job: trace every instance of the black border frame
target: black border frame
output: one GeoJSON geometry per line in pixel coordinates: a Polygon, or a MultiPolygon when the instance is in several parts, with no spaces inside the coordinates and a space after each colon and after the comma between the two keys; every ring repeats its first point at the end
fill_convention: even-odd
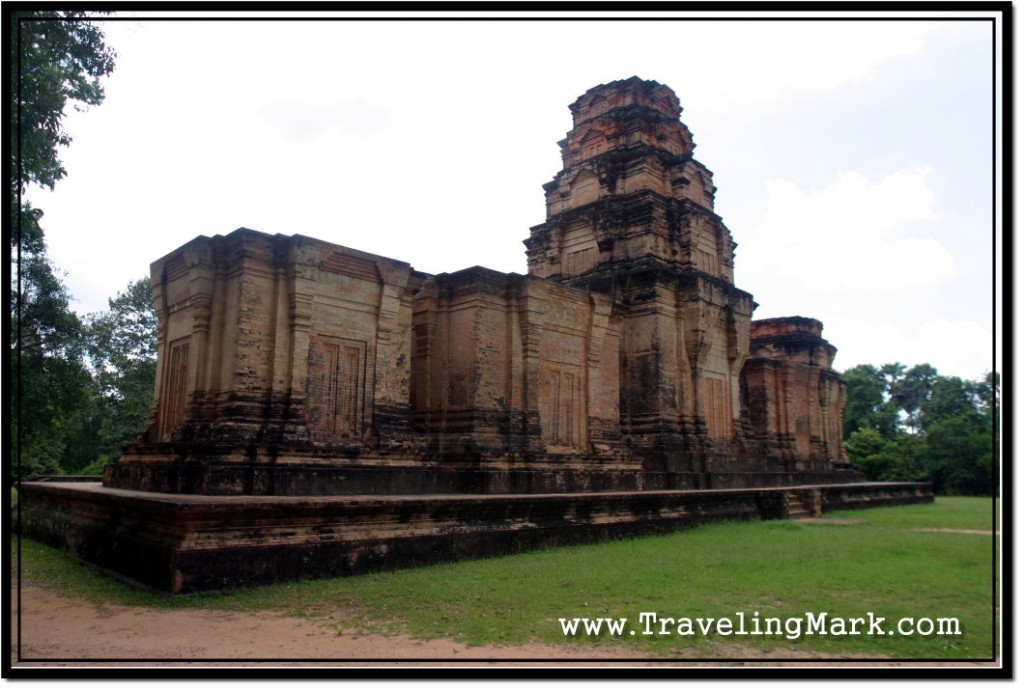
{"type": "MultiPolygon", "coordinates": [[[[1012,453],[1012,411],[1013,353],[1005,350],[999,363],[995,339],[992,350],[994,369],[1001,376],[1000,435],[993,439],[993,456],[1001,471],[994,483],[993,522],[993,578],[1003,580],[993,584],[993,644],[1002,650],[990,659],[866,659],[822,658],[804,660],[764,658],[592,658],[587,660],[555,658],[376,659],[324,659],[284,658],[241,660],[229,658],[175,659],[26,658],[21,656],[20,542],[18,554],[18,653],[10,652],[3,660],[3,677],[14,679],[264,679],[268,678],[479,679],[606,679],[755,678],[778,679],[1012,679],[1014,655],[1012,577],[1013,480],[1012,453]],[[346,667],[173,667],[168,665],[185,662],[204,665],[253,663],[298,663],[342,664],[346,667]],[[139,664],[131,667],[13,667],[13,657],[20,663],[139,664]],[[749,666],[692,667],[699,663],[759,665],[749,666]],[[955,663],[993,663],[997,666],[949,667],[955,663]],[[617,663],[631,666],[593,668],[590,663],[617,663]],[[505,666],[511,663],[545,665],[543,669],[505,666]],[[870,667],[870,663],[901,663],[905,666],[870,667]],[[403,666],[436,662],[436,667],[407,667],[403,666]],[[657,667],[635,667],[648,661],[657,667]],[[759,666],[772,664],[791,664],[787,667],[759,666]]],[[[1002,315],[997,300],[993,302],[994,324],[1003,324],[1004,345],[1012,345],[1013,327],[1013,26],[1012,3],[987,0],[976,2],[735,2],[525,2],[325,3],[304,1],[235,3],[116,2],[8,3],[2,6],[4,55],[10,59],[15,47],[10,43],[19,11],[58,9],[97,11],[193,12],[193,17],[149,17],[146,21],[449,21],[721,21],[725,20],[790,21],[969,21],[969,17],[935,16],[939,13],[994,13],[995,17],[974,17],[974,21],[991,21],[993,36],[993,239],[998,244],[1001,218],[1002,257],[993,253],[993,296],[1002,296],[1002,315]],[[229,14],[245,11],[293,13],[366,12],[368,17],[236,17],[229,14]],[[650,16],[580,17],[581,10],[650,14],[650,16]],[[665,16],[684,12],[708,12],[702,17],[665,16]],[[495,12],[520,12],[531,16],[497,17],[495,12]],[[474,16],[442,16],[440,12],[472,12],[474,16]],[[433,13],[438,16],[407,16],[409,12],[433,13]],[[804,16],[778,16],[784,13],[808,13],[804,16]]],[[[8,353],[8,375],[3,384],[5,420],[19,400],[20,352],[8,353]]],[[[17,87],[6,68],[2,76],[8,114],[17,87]]],[[[10,113],[5,119],[5,150],[12,144],[15,124],[10,113]]],[[[5,525],[12,509],[9,491],[0,496],[5,525]]],[[[4,555],[11,554],[12,530],[3,530],[4,555]]],[[[10,627],[5,626],[2,637],[8,651],[12,651],[10,627]]],[[[11,287],[11,260],[1,268],[11,287]]],[[[12,577],[10,567],[2,574],[9,593],[12,577]]],[[[4,155],[4,165],[12,181],[11,155],[4,155]]],[[[7,215],[3,222],[8,233],[18,233],[7,215]]],[[[103,21],[134,21],[113,16],[103,21]]]]}

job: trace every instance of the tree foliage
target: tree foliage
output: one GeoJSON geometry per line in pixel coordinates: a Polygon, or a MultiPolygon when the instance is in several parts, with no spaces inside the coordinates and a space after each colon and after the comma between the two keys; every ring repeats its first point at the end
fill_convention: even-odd
{"type": "Polygon", "coordinates": [[[149,279],[139,279],[108,301],[110,310],[90,315],[83,321],[67,309],[67,296],[62,287],[53,287],[47,300],[33,305],[49,305],[62,316],[52,321],[66,325],[62,332],[43,332],[44,338],[24,344],[21,354],[20,406],[15,406],[12,418],[14,448],[21,453],[21,475],[99,473],[105,463],[117,459],[122,448],[145,426],[153,401],[157,351],[157,324],[149,279]]]}
{"type": "Polygon", "coordinates": [[[990,373],[979,383],[941,375],[932,365],[922,364],[908,368],[898,362],[882,366],[858,365],[842,374],[849,390],[844,422],[847,454],[853,466],[870,480],[887,481],[931,481],[936,492],[950,494],[991,494],[995,486],[997,467],[994,446],[997,434],[999,388],[998,376],[990,373]]]}
{"type": "Polygon", "coordinates": [[[923,422],[919,416],[923,404],[931,398],[938,374],[937,370],[929,364],[915,366],[905,371],[904,375],[894,382],[891,392],[892,401],[906,414],[906,425],[916,431],[921,431],[923,422]]]}
{"type": "Polygon", "coordinates": [[[77,109],[100,104],[105,96],[100,79],[113,71],[116,53],[105,44],[103,32],[89,21],[86,13],[79,11],[13,11],[10,27],[15,54],[10,63],[13,98],[13,118],[11,156],[11,189],[16,233],[12,233],[12,242],[24,253],[45,253],[40,222],[43,213],[21,198],[30,183],[50,189],[67,174],[59,155],[59,148],[68,146],[72,139],[62,125],[69,101],[77,109]]]}
{"type": "Polygon", "coordinates": [[[23,193],[27,184],[34,183],[50,189],[67,174],[59,157],[59,148],[70,145],[72,137],[63,129],[63,120],[69,100],[77,109],[100,104],[105,97],[100,79],[112,73],[116,54],[104,41],[104,33],[81,11],[44,11],[13,12],[11,45],[16,46],[17,54],[11,62],[15,122],[12,172],[18,176],[17,185],[23,193]]]}
{"type": "Polygon", "coordinates": [[[84,365],[85,341],[82,323],[69,308],[67,291],[56,277],[46,257],[33,252],[22,260],[23,275],[21,309],[12,316],[12,349],[16,354],[18,394],[15,398],[12,417],[15,458],[21,458],[24,471],[30,473],[54,472],[69,464],[68,455],[83,450],[77,442],[87,427],[93,392],[93,382],[84,365]]]}
{"type": "Polygon", "coordinates": [[[856,430],[864,428],[875,429],[884,439],[895,439],[898,431],[898,408],[888,395],[888,387],[885,374],[877,367],[865,364],[856,366],[842,374],[848,389],[848,397],[844,417],[844,437],[848,438],[856,430]]]}
{"type": "Polygon", "coordinates": [[[86,366],[87,336],[82,320],[70,309],[70,298],[58,272],[49,259],[41,223],[43,214],[22,198],[30,184],[50,188],[67,174],[58,150],[72,141],[62,125],[67,106],[82,108],[101,103],[104,95],[100,79],[113,71],[115,53],[105,45],[103,34],[81,11],[12,11],[9,27],[13,59],[9,60],[12,114],[9,192],[11,221],[12,283],[9,295],[11,373],[16,388],[12,400],[13,450],[24,475],[76,467],[94,455],[96,384],[86,366]]]}
{"type": "Polygon", "coordinates": [[[149,278],[144,278],[130,283],[126,290],[109,300],[109,311],[93,315],[87,319],[88,353],[97,389],[99,423],[97,429],[98,456],[105,459],[116,458],[122,445],[131,440],[147,421],[152,402],[156,371],[157,343],[157,322],[149,278]]]}

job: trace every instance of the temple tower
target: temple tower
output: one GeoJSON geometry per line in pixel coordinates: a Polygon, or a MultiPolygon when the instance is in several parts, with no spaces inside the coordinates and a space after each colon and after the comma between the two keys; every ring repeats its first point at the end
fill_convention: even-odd
{"type": "Polygon", "coordinates": [[[739,471],[758,464],[751,449],[739,377],[748,353],[750,320],[754,305],[751,295],[733,286],[734,247],[730,232],[714,212],[714,188],[710,170],[693,158],[693,135],[680,120],[682,109],[674,92],[663,84],[634,77],[592,88],[572,104],[573,128],[560,143],[564,168],[545,186],[547,222],[532,228],[526,243],[529,274],[611,296],[622,319],[620,410],[623,436],[650,470],[699,471],[739,471]]]}
{"type": "Polygon", "coordinates": [[[800,481],[845,468],[840,431],[845,389],[831,366],[834,349],[821,336],[821,323],[800,317],[752,323],[753,298],[733,285],[734,241],[715,211],[711,172],[693,158],[694,144],[674,92],[663,84],[632,78],[592,88],[570,106],[574,127],[560,144],[564,168],[545,186],[547,218],[526,240],[529,275],[505,274],[478,267],[433,276],[417,271],[410,264],[315,239],[240,229],[226,236],[199,237],[151,265],[160,332],[157,383],[150,423],[105,474],[107,486],[150,491],[210,494],[274,494],[630,491],[638,489],[759,486],[800,481]]]}
{"type": "Polygon", "coordinates": [[[751,354],[744,373],[752,429],[781,470],[793,472],[825,472],[850,468],[843,446],[843,414],[847,393],[839,374],[831,368],[837,349],[822,337],[822,322],[804,317],[784,317],[753,321],[751,327],[751,354]]]}

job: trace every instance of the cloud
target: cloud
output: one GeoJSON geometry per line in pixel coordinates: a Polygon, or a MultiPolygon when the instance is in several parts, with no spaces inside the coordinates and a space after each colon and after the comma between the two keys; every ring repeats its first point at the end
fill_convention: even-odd
{"type": "Polygon", "coordinates": [[[942,30],[938,22],[841,22],[827,21],[818,23],[797,22],[737,23],[730,26],[728,48],[714,37],[694,37],[692,50],[715,56],[714,82],[707,83],[697,80],[698,88],[716,93],[711,99],[701,93],[702,109],[728,110],[737,106],[771,106],[796,93],[831,90],[874,77],[891,61],[919,53],[933,34],[942,30]],[[742,83],[743,89],[732,88],[742,83]]]}
{"type": "Polygon", "coordinates": [[[364,136],[380,131],[388,124],[387,111],[367,104],[363,99],[330,105],[289,101],[276,101],[267,105],[262,108],[262,115],[283,138],[293,142],[308,141],[324,137],[332,128],[339,127],[352,134],[364,136]]]}
{"type": "Polygon", "coordinates": [[[844,370],[862,363],[881,364],[899,362],[909,366],[926,363],[931,364],[943,375],[977,380],[993,368],[993,336],[990,330],[974,321],[962,319],[933,318],[917,323],[892,324],[874,320],[841,316],[830,318],[826,324],[824,336],[840,349],[835,365],[837,369],[844,370]]]}
{"type": "Polygon", "coordinates": [[[819,190],[805,191],[789,180],[767,180],[768,208],[763,220],[753,228],[740,250],[743,257],[757,258],[753,262],[741,261],[750,287],[761,299],[773,296],[773,288],[785,284],[788,289],[821,293],[906,291],[930,287],[954,274],[954,257],[937,238],[909,233],[916,224],[940,220],[934,208],[936,196],[927,183],[928,168],[920,167],[896,171],[874,182],[859,172],[841,172],[834,181],[819,190]]]}
{"type": "Polygon", "coordinates": [[[856,171],[844,171],[819,189],[805,189],[788,180],[767,180],[768,209],[737,250],[737,286],[752,292],[759,305],[755,318],[800,314],[823,319],[828,340],[839,348],[836,367],[843,370],[860,363],[882,364],[897,361],[910,365],[928,362],[944,374],[976,379],[992,368],[992,331],[975,320],[935,312],[953,308],[933,302],[936,290],[958,275],[955,257],[942,242],[943,220],[936,208],[936,195],[928,184],[929,167],[915,167],[898,170],[874,179],[856,171]]]}

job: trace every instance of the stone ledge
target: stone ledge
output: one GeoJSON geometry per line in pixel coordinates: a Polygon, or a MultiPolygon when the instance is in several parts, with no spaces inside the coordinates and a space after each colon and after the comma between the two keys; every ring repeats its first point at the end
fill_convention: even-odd
{"type": "Polygon", "coordinates": [[[123,460],[108,466],[104,478],[105,486],[149,492],[219,496],[240,495],[274,496],[472,494],[538,494],[763,488],[800,485],[852,483],[862,481],[864,477],[851,471],[727,472],[648,471],[612,467],[592,457],[545,457],[550,463],[532,461],[527,468],[474,468],[467,462],[465,467],[416,467],[414,459],[360,460],[338,463],[312,462],[308,459],[283,459],[263,464],[215,461],[193,462],[123,460]]]}
{"type": "Polygon", "coordinates": [[[503,554],[549,546],[591,542],[672,531],[712,521],[789,518],[793,506],[801,513],[933,501],[929,485],[917,483],[864,483],[853,485],[806,485],[772,488],[509,495],[459,495],[283,497],[171,495],[107,488],[95,483],[24,483],[20,487],[21,524],[24,535],[56,546],[128,580],[173,593],[229,589],[303,578],[339,576],[503,554]]]}

